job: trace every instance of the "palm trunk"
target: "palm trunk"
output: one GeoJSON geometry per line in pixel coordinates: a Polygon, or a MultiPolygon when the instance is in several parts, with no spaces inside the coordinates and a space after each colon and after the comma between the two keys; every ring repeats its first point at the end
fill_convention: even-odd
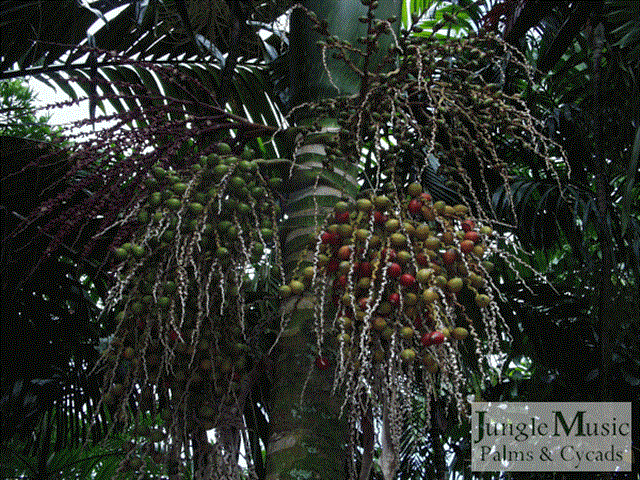
{"type": "MultiPolygon", "coordinates": [[[[315,355],[311,348],[317,341],[314,326],[314,297],[307,291],[302,299],[291,300],[282,307],[288,322],[279,342],[273,369],[273,383],[271,391],[270,420],[271,430],[266,461],[266,480],[301,478],[338,480],[347,478],[348,422],[339,415],[343,400],[340,395],[332,395],[334,360],[326,371],[315,368],[313,363],[315,355]]],[[[328,23],[328,32],[357,45],[357,37],[367,35],[367,26],[358,19],[367,15],[369,8],[357,0],[336,1],[332,0],[302,1],[304,8],[295,8],[291,17],[290,72],[290,106],[295,107],[327,97],[358,94],[362,85],[361,78],[315,44],[321,37],[313,31],[305,9],[328,23]]],[[[327,156],[324,143],[310,141],[294,153],[297,166],[289,186],[290,198],[282,212],[288,217],[286,224],[289,228],[283,241],[284,270],[289,276],[300,260],[300,253],[309,243],[309,235],[316,236],[316,229],[339,199],[355,195],[358,189],[356,181],[357,171],[355,165],[340,161],[331,161],[332,171],[326,170],[327,156]]],[[[378,18],[400,17],[402,1],[381,2],[375,13],[378,18]]],[[[386,45],[381,45],[379,53],[369,56],[367,65],[360,65],[362,58],[355,56],[351,60],[360,66],[365,74],[386,52],[386,45]]],[[[321,133],[337,132],[340,126],[333,120],[321,120],[321,133]]],[[[310,118],[308,124],[318,119],[310,118]]]]}
{"type": "MultiPolygon", "coordinates": [[[[267,480],[290,478],[296,471],[304,478],[339,480],[346,477],[347,421],[339,416],[342,398],[331,395],[333,384],[333,369],[320,370],[314,367],[314,356],[310,347],[316,343],[314,327],[314,305],[316,300],[311,292],[306,292],[302,298],[291,298],[283,307],[284,318],[289,320],[279,342],[274,364],[270,414],[271,432],[266,460],[267,480]]],[[[286,270],[290,272],[300,258],[300,252],[316,232],[315,224],[320,225],[333,204],[343,197],[345,189],[337,188],[328,181],[317,180],[325,154],[325,146],[319,142],[302,146],[296,156],[297,172],[291,180],[291,185],[295,190],[282,212],[289,217],[287,223],[291,228],[286,235],[283,245],[284,262],[286,270]]],[[[342,169],[336,167],[333,173],[349,183],[352,191],[356,188],[353,166],[344,164],[342,169]]],[[[334,122],[328,121],[322,127],[323,133],[337,131],[338,127],[334,122]]]]}

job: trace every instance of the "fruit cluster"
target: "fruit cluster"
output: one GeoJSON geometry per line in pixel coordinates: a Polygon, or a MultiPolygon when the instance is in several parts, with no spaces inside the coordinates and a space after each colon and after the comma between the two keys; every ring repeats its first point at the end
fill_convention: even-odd
{"type": "MultiPolygon", "coordinates": [[[[447,205],[441,201],[433,201],[431,195],[423,192],[420,183],[408,185],[406,197],[402,200],[383,195],[361,198],[351,205],[339,201],[316,241],[315,263],[301,266],[290,282],[279,289],[282,296],[301,295],[306,291],[318,293],[318,286],[328,285],[324,297],[316,300],[326,305],[325,312],[340,344],[356,351],[364,344],[373,362],[381,362],[389,358],[392,339],[396,338],[400,357],[406,364],[419,360],[431,374],[438,371],[434,348],[446,341],[463,340],[467,337],[472,318],[468,313],[470,308],[486,312],[492,300],[486,278],[493,265],[484,259],[487,249],[491,248],[491,227],[476,225],[465,205],[447,205]]],[[[316,367],[323,369],[330,364],[323,355],[316,360],[316,367]]]]}
{"type": "Polygon", "coordinates": [[[176,413],[184,408],[196,413],[193,420],[211,428],[225,394],[236,389],[253,362],[247,342],[247,330],[251,325],[252,312],[245,302],[245,291],[267,262],[265,256],[274,251],[275,224],[278,207],[269,193],[270,183],[262,177],[252,151],[246,148],[240,156],[232,154],[228,145],[221,143],[216,145],[216,152],[202,158],[188,170],[179,172],[156,166],[145,180],[145,198],[135,213],[139,227],[132,242],[114,249],[113,255],[118,262],[119,281],[112,291],[111,304],[117,326],[113,341],[105,357],[111,366],[106,377],[104,401],[112,403],[122,402],[141,387],[141,405],[148,409],[160,408],[176,413]]]}

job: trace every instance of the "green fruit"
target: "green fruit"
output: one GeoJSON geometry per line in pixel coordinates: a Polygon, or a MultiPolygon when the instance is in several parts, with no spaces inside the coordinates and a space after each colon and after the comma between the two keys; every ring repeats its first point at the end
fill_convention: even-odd
{"type": "Polygon", "coordinates": [[[451,331],[451,335],[454,339],[459,340],[463,340],[467,337],[469,333],[468,330],[462,327],[456,327],[451,331]]]}
{"type": "Polygon", "coordinates": [[[393,232],[397,231],[400,227],[400,223],[399,220],[395,219],[389,219],[385,224],[385,230],[389,232],[393,232]]]}
{"type": "Polygon", "coordinates": [[[228,228],[226,233],[229,239],[234,240],[238,238],[239,238],[239,233],[238,228],[234,225],[232,225],[232,226],[228,228]]]}
{"type": "Polygon", "coordinates": [[[179,199],[175,198],[169,198],[165,200],[165,206],[171,210],[175,210],[174,211],[179,209],[181,205],[181,201],[179,199]]]}
{"type": "Polygon", "coordinates": [[[171,190],[178,195],[183,195],[187,188],[187,184],[180,182],[176,182],[171,186],[171,190]]]}
{"type": "Polygon", "coordinates": [[[233,225],[231,221],[227,220],[223,220],[218,223],[218,231],[221,235],[222,234],[226,233],[229,228],[233,225]]]}
{"type": "Polygon", "coordinates": [[[237,206],[237,210],[239,214],[244,215],[248,215],[251,211],[251,207],[248,203],[240,202],[237,206]]]}
{"type": "Polygon", "coordinates": [[[207,199],[208,199],[206,194],[204,192],[200,191],[199,191],[195,193],[193,197],[194,201],[200,203],[206,203],[207,199]]]}
{"type": "Polygon", "coordinates": [[[439,275],[435,277],[435,283],[439,288],[443,289],[447,287],[447,277],[444,275],[439,275]]]}
{"type": "Polygon", "coordinates": [[[433,269],[424,268],[417,271],[416,276],[416,280],[420,283],[427,283],[432,275],[433,273],[433,269]]]}
{"type": "Polygon", "coordinates": [[[360,211],[366,212],[370,211],[373,207],[372,203],[369,199],[363,198],[362,199],[358,199],[356,203],[357,209],[360,211]]]}
{"type": "Polygon", "coordinates": [[[440,241],[438,238],[433,236],[429,236],[424,242],[424,246],[428,249],[434,251],[438,250],[438,249],[440,245],[440,241]]]}
{"type": "Polygon", "coordinates": [[[204,208],[204,207],[201,203],[195,202],[193,202],[189,204],[189,211],[192,213],[197,215],[203,212],[204,208]]]}
{"type": "Polygon", "coordinates": [[[433,206],[437,213],[442,214],[446,211],[445,210],[446,205],[444,201],[436,201],[433,206]]]}
{"type": "Polygon", "coordinates": [[[149,215],[147,211],[146,210],[142,210],[138,213],[137,218],[140,223],[146,224],[149,220],[149,215]]]}
{"type": "Polygon", "coordinates": [[[488,273],[490,273],[492,272],[494,268],[494,264],[492,262],[488,261],[482,261],[481,264],[488,273]]]}
{"type": "Polygon", "coordinates": [[[394,233],[391,237],[391,242],[394,247],[401,247],[405,245],[406,243],[406,239],[405,235],[398,233],[394,233]]]}
{"type": "Polygon", "coordinates": [[[338,232],[340,236],[344,238],[351,237],[353,230],[352,226],[349,224],[340,224],[338,227],[338,232]]]}
{"type": "Polygon", "coordinates": [[[335,206],[334,208],[336,213],[340,214],[345,212],[348,211],[349,206],[347,202],[342,201],[338,201],[335,206]]]}
{"type": "Polygon", "coordinates": [[[159,166],[154,166],[152,170],[155,177],[160,180],[166,178],[168,174],[165,169],[159,166]]]}
{"type": "Polygon", "coordinates": [[[388,197],[383,195],[379,195],[374,198],[374,203],[377,209],[384,210],[391,206],[391,201],[388,197]]]}
{"type": "Polygon", "coordinates": [[[135,302],[131,304],[131,309],[134,314],[139,315],[145,312],[145,307],[143,303],[141,302],[135,302]]]}
{"type": "Polygon", "coordinates": [[[402,351],[400,355],[401,356],[401,360],[406,363],[412,363],[414,362],[416,358],[416,351],[410,348],[407,348],[402,351]]]}
{"type": "Polygon", "coordinates": [[[145,254],[145,248],[141,246],[137,245],[133,245],[132,244],[131,251],[134,257],[138,258],[142,258],[145,254]]]}
{"type": "Polygon", "coordinates": [[[198,228],[198,220],[196,219],[192,219],[187,222],[187,223],[182,225],[182,229],[181,231],[193,232],[197,230],[198,228]]]}
{"type": "Polygon", "coordinates": [[[257,256],[261,256],[263,254],[264,250],[264,245],[261,243],[255,243],[252,248],[252,253],[257,256]]]}
{"type": "Polygon", "coordinates": [[[146,185],[149,189],[154,190],[158,188],[159,183],[157,179],[153,177],[148,177],[144,179],[145,186],[146,185]]]}
{"type": "Polygon", "coordinates": [[[171,304],[171,300],[170,298],[165,296],[158,297],[157,304],[160,308],[165,309],[169,308],[170,304],[171,304]]]}
{"type": "Polygon", "coordinates": [[[422,294],[422,299],[424,303],[429,304],[435,302],[439,297],[439,295],[437,291],[431,288],[427,288],[429,289],[424,290],[422,294]]]}
{"type": "Polygon", "coordinates": [[[214,177],[218,178],[218,179],[223,177],[229,171],[229,167],[227,165],[223,164],[219,164],[214,167],[213,170],[214,177]]]}
{"type": "Polygon", "coordinates": [[[279,287],[279,295],[283,298],[288,298],[292,293],[292,288],[288,285],[283,285],[279,287]]]}
{"type": "Polygon", "coordinates": [[[223,154],[222,155],[231,153],[231,148],[228,143],[222,142],[218,142],[215,146],[215,147],[219,154],[223,154]]]}
{"type": "Polygon", "coordinates": [[[406,326],[401,329],[400,333],[401,337],[408,340],[414,337],[414,329],[408,326],[406,326]]]}
{"type": "Polygon", "coordinates": [[[409,185],[407,189],[408,194],[413,197],[418,197],[422,192],[422,187],[420,183],[414,182],[409,185]]]}
{"type": "Polygon", "coordinates": [[[163,191],[162,189],[161,196],[162,200],[166,200],[166,199],[174,197],[175,195],[173,191],[167,188],[166,187],[163,191]]]}
{"type": "Polygon", "coordinates": [[[359,229],[355,231],[355,236],[357,240],[363,241],[367,239],[369,237],[370,233],[368,230],[364,229],[359,229]]]}
{"type": "Polygon", "coordinates": [[[351,338],[349,334],[343,332],[338,335],[337,338],[340,343],[342,343],[346,344],[351,342],[351,338]]]}
{"type": "Polygon", "coordinates": [[[430,233],[430,229],[428,225],[424,224],[421,224],[416,228],[414,233],[416,238],[420,239],[418,240],[423,240],[427,239],[430,233]]]}
{"type": "Polygon", "coordinates": [[[241,190],[242,188],[246,186],[246,184],[245,180],[241,177],[237,176],[233,176],[230,181],[230,183],[231,187],[237,190],[241,190]]]}
{"type": "Polygon", "coordinates": [[[270,187],[273,188],[278,188],[283,182],[282,178],[276,177],[271,177],[268,182],[270,187]]]}
{"type": "Polygon", "coordinates": [[[298,295],[302,294],[305,288],[304,284],[301,282],[297,280],[292,280],[289,284],[292,294],[298,295]]]}
{"type": "Polygon", "coordinates": [[[155,192],[150,195],[148,202],[149,200],[149,205],[154,206],[154,207],[159,205],[162,201],[162,196],[160,192],[155,192]]]}
{"type": "Polygon", "coordinates": [[[312,266],[306,266],[302,271],[302,275],[305,279],[310,280],[312,279],[315,274],[315,268],[312,266]]]}
{"type": "Polygon", "coordinates": [[[264,197],[265,195],[265,191],[264,187],[258,186],[251,188],[251,196],[256,199],[260,199],[264,197]]]}
{"type": "Polygon", "coordinates": [[[173,295],[177,290],[177,284],[173,281],[167,281],[164,285],[163,292],[168,295],[173,295]]]}
{"type": "Polygon", "coordinates": [[[170,229],[166,230],[165,230],[162,235],[162,239],[163,241],[168,243],[174,240],[175,236],[175,231],[173,230],[168,230],[170,229]]]}
{"type": "Polygon", "coordinates": [[[404,250],[402,250],[397,253],[397,258],[400,263],[404,265],[405,264],[411,260],[411,255],[408,251],[404,250]]]}
{"type": "Polygon", "coordinates": [[[479,308],[483,308],[487,307],[490,303],[491,300],[489,296],[484,294],[478,294],[480,295],[476,295],[475,300],[476,304],[479,308]]]}
{"type": "Polygon", "coordinates": [[[244,160],[249,160],[253,159],[255,155],[255,151],[251,148],[247,146],[245,146],[241,156],[244,160]]]}
{"type": "Polygon", "coordinates": [[[218,164],[220,162],[221,158],[217,153],[211,153],[205,158],[206,162],[204,162],[207,166],[211,167],[218,164]]]}
{"type": "Polygon", "coordinates": [[[114,255],[116,259],[116,260],[121,261],[126,259],[128,255],[128,251],[124,248],[120,247],[121,248],[116,248],[114,251],[114,255]]]}
{"type": "Polygon", "coordinates": [[[462,279],[458,277],[455,277],[448,280],[447,285],[448,288],[451,292],[456,293],[462,290],[464,284],[462,279]]]}
{"type": "Polygon", "coordinates": [[[468,278],[471,285],[476,288],[481,288],[485,285],[486,281],[479,275],[474,272],[470,272],[468,275],[468,278]]]}

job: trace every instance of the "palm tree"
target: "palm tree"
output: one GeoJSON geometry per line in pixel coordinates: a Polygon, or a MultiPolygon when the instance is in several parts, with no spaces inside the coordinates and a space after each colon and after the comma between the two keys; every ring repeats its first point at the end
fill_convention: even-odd
{"type": "MultiPolygon", "coordinates": [[[[201,187],[200,174],[215,165],[225,211],[218,211],[246,247],[225,245],[230,230],[215,235],[217,261],[203,255],[203,265],[219,270],[221,282],[239,282],[235,273],[246,267],[253,273],[242,277],[239,311],[259,335],[238,335],[227,367],[238,374],[224,385],[235,397],[237,411],[225,411],[227,425],[209,424],[211,406],[221,393],[188,389],[203,372],[216,371],[206,361],[184,382],[172,376],[170,390],[211,397],[190,411],[188,394],[179,402],[158,392],[158,404],[143,408],[146,396],[118,365],[145,365],[157,353],[142,341],[142,353],[129,346],[127,301],[144,315],[146,303],[173,287],[185,306],[187,294],[199,280],[180,273],[181,261],[169,256],[159,260],[178,272],[159,283],[143,279],[130,296],[102,317],[99,325],[116,332],[114,364],[106,384],[112,406],[103,394],[99,404],[122,438],[142,437],[145,450],[126,450],[120,470],[135,467],[141,459],[157,458],[167,463],[169,476],[182,475],[179,452],[192,453],[194,475],[214,474],[221,452],[237,462],[241,437],[247,454],[248,474],[260,478],[286,478],[295,474],[342,479],[346,469],[368,479],[374,458],[373,409],[384,418],[379,467],[385,478],[391,478],[397,462],[397,445],[390,436],[388,408],[368,401],[361,388],[342,384],[358,394],[346,402],[333,394],[333,369],[325,369],[325,361],[356,371],[360,366],[343,361],[344,346],[334,354],[317,313],[322,279],[330,280],[320,269],[311,274],[304,296],[289,296],[278,313],[274,293],[280,282],[303,280],[306,266],[320,266],[318,258],[331,250],[318,235],[339,200],[352,205],[357,198],[364,212],[369,195],[361,185],[362,179],[393,194],[411,181],[429,182],[434,197],[452,204],[467,201],[477,219],[488,220],[493,190],[504,182],[482,167],[484,162],[502,172],[492,139],[492,101],[499,99],[495,63],[485,61],[480,49],[507,48],[494,39],[438,45],[421,50],[419,44],[428,44],[418,18],[406,21],[418,38],[399,34],[389,17],[403,17],[400,2],[307,2],[291,14],[291,36],[284,35],[273,25],[287,6],[272,2],[251,6],[247,2],[141,1],[131,2],[93,2],[88,9],[72,1],[46,2],[4,2],[2,57],[2,78],[31,74],[55,83],[77,99],[62,71],[88,93],[90,122],[100,122],[96,107],[112,103],[121,129],[70,152],[67,176],[55,183],[63,193],[40,210],[22,212],[26,219],[8,239],[33,234],[48,241],[40,248],[84,246],[85,253],[72,259],[97,267],[90,275],[96,285],[110,281],[99,276],[115,255],[124,257],[132,277],[150,268],[145,250],[119,247],[130,238],[137,240],[153,210],[148,190],[139,190],[143,178],[150,190],[161,184],[160,199],[173,199],[180,185],[201,187]],[[225,189],[236,178],[239,191],[257,169],[270,186],[294,173],[264,204],[272,209],[281,195],[284,221],[250,205],[247,213],[261,223],[260,233],[230,211],[250,198],[225,189]],[[180,408],[169,426],[174,450],[148,446],[166,412],[180,408]],[[124,8],[84,41],[85,31],[96,19],[118,7],[124,8]],[[480,166],[470,158],[455,158],[478,138],[487,143],[478,151],[480,166]],[[296,128],[288,128],[277,108],[292,110],[296,128]],[[446,184],[433,167],[436,156],[450,177],[446,184]],[[289,75],[278,75],[287,41],[289,75]],[[481,115],[466,122],[469,97],[481,115]],[[218,426],[215,448],[208,444],[205,431],[218,426]],[[253,158],[252,150],[265,159],[287,157],[293,160],[243,162],[253,158]],[[271,246],[270,259],[265,263],[257,244],[271,246]],[[434,82],[435,96],[427,98],[422,82],[434,82]],[[151,413],[127,423],[126,411],[151,413]],[[192,413],[199,426],[184,437],[192,413]],[[265,39],[256,34],[255,25],[271,29],[265,39]],[[277,226],[282,241],[265,238],[277,226]],[[346,404],[356,409],[347,417],[339,415],[346,404]],[[22,26],[38,24],[38,38],[22,26]],[[472,96],[460,80],[461,71],[472,87],[472,96]],[[387,108],[398,108],[400,121],[389,115],[387,108]],[[345,448],[356,439],[364,450],[345,448]],[[396,62],[398,51],[405,54],[401,69],[396,62]],[[395,92],[394,101],[383,103],[387,92],[395,92]],[[145,281],[151,283],[151,291],[143,298],[145,281]],[[102,220],[84,221],[101,211],[102,220]],[[269,78],[264,58],[273,62],[269,78]],[[271,89],[270,81],[280,88],[280,96],[271,89]],[[277,339],[267,337],[270,328],[277,332],[277,339]],[[488,88],[474,91],[474,81],[488,88]],[[111,227],[114,222],[124,226],[120,231],[111,227]],[[273,279],[268,263],[277,268],[273,279]],[[236,253],[229,260],[225,248],[236,253]],[[73,209],[63,202],[74,199],[73,209]]],[[[520,113],[516,96],[497,100],[509,121],[528,122],[532,119],[520,113]]],[[[502,158],[522,149],[541,159],[526,133],[498,153],[502,158]]],[[[207,327],[197,318],[193,330],[211,344],[225,322],[207,327]]],[[[197,218],[195,227],[176,228],[160,218],[160,228],[186,239],[190,228],[200,231],[197,218]]],[[[201,199],[174,203],[176,208],[198,211],[201,199]]],[[[439,23],[453,27],[458,21],[448,13],[439,23]]],[[[466,288],[472,307],[467,315],[482,315],[466,288]]],[[[31,278],[44,267],[36,260],[30,267],[31,278]]],[[[391,372],[401,377],[407,368],[398,363],[391,372]]],[[[464,360],[470,372],[476,362],[472,355],[464,360]]],[[[168,330],[160,341],[177,342],[168,330]]],[[[167,369],[179,369],[179,363],[165,363],[167,369]]],[[[171,312],[170,320],[187,318],[171,312]]],[[[220,354],[219,368],[228,360],[220,354]]],[[[218,475],[238,473],[222,469],[218,475]]],[[[82,406],[74,405],[76,418],[82,406]]],[[[411,4],[419,12],[427,8],[411,4]]]]}

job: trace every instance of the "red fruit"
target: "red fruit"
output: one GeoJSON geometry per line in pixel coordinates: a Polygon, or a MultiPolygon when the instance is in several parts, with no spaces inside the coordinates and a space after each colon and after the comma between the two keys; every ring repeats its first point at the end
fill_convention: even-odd
{"type": "Polygon", "coordinates": [[[423,205],[421,201],[417,199],[413,199],[409,202],[408,207],[408,209],[411,214],[415,215],[419,213],[420,212],[423,205]]]}
{"type": "Polygon", "coordinates": [[[348,222],[350,217],[349,212],[343,212],[341,213],[336,213],[335,218],[335,223],[339,224],[343,224],[348,222]]]}
{"type": "Polygon", "coordinates": [[[171,341],[171,342],[175,342],[178,338],[178,333],[174,330],[172,329],[169,333],[169,337],[171,341]]]}
{"type": "Polygon", "coordinates": [[[450,249],[448,250],[442,254],[442,258],[445,265],[451,265],[455,262],[457,255],[456,256],[456,251],[454,249],[450,249]]]}
{"type": "Polygon", "coordinates": [[[399,282],[400,284],[405,287],[410,287],[414,285],[416,280],[414,276],[410,274],[404,274],[400,277],[399,282]]]}
{"type": "Polygon", "coordinates": [[[351,247],[347,245],[345,245],[339,248],[337,255],[340,260],[347,260],[350,258],[351,254],[351,247]]]}
{"type": "Polygon", "coordinates": [[[388,275],[394,278],[398,278],[401,274],[402,270],[400,265],[396,263],[392,263],[388,268],[388,275]]]}
{"type": "Polygon", "coordinates": [[[381,225],[385,223],[388,219],[387,215],[384,214],[377,210],[373,212],[375,225],[376,224],[381,225]]]}
{"type": "Polygon", "coordinates": [[[391,304],[396,306],[399,305],[400,301],[400,297],[399,293],[395,292],[390,294],[388,299],[391,304]]]}
{"type": "Polygon", "coordinates": [[[429,265],[429,258],[423,253],[418,253],[416,256],[416,261],[419,266],[425,266],[425,267],[429,265]]]}
{"type": "Polygon", "coordinates": [[[464,220],[461,225],[463,231],[468,232],[474,229],[475,226],[473,221],[466,219],[468,220],[464,220]]]}
{"type": "Polygon", "coordinates": [[[338,283],[342,288],[346,287],[347,283],[347,276],[345,275],[341,275],[338,279],[338,283]]]}
{"type": "Polygon", "coordinates": [[[327,263],[326,268],[327,272],[329,273],[333,273],[337,271],[339,267],[339,261],[336,259],[332,259],[327,263]]]}
{"type": "Polygon", "coordinates": [[[439,331],[435,331],[426,333],[422,336],[421,340],[422,346],[438,345],[444,342],[445,338],[443,333],[439,331]]]}
{"type": "Polygon", "coordinates": [[[362,277],[371,277],[372,271],[372,266],[370,262],[362,262],[357,265],[357,270],[358,274],[362,277]]]}
{"type": "Polygon", "coordinates": [[[325,370],[329,367],[329,363],[326,357],[320,355],[316,357],[315,362],[316,367],[320,370],[325,370]]]}
{"type": "Polygon", "coordinates": [[[369,303],[369,298],[367,297],[362,298],[358,299],[358,304],[361,310],[363,310],[363,311],[367,309],[368,301],[369,303]]]}
{"type": "Polygon", "coordinates": [[[396,254],[395,250],[391,249],[384,248],[380,251],[382,260],[387,260],[391,261],[395,260],[396,256],[396,254]]]}
{"type": "Polygon", "coordinates": [[[321,243],[326,244],[334,245],[338,245],[342,242],[340,235],[336,233],[324,232],[321,236],[321,243]]]}
{"type": "Polygon", "coordinates": [[[465,234],[465,240],[469,240],[473,242],[473,243],[477,243],[480,239],[480,234],[476,231],[471,230],[473,231],[467,231],[465,234]]]}
{"type": "Polygon", "coordinates": [[[422,193],[420,196],[421,199],[427,202],[431,202],[432,200],[432,196],[428,193],[422,193]]]}
{"type": "Polygon", "coordinates": [[[474,242],[470,240],[467,239],[460,242],[460,248],[463,253],[467,254],[471,252],[473,250],[474,246],[474,242]]]}

